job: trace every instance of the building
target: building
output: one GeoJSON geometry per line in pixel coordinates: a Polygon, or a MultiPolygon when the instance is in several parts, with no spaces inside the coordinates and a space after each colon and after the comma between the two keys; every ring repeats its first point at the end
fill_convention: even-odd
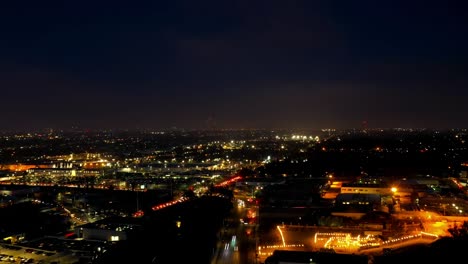
{"type": "Polygon", "coordinates": [[[383,195],[392,195],[392,192],[391,187],[383,183],[370,184],[368,183],[344,183],[341,187],[340,192],[341,194],[348,193],[372,194],[383,195]]]}
{"type": "Polygon", "coordinates": [[[27,176],[32,177],[40,178],[59,179],[65,178],[84,177],[96,177],[102,174],[102,170],[96,169],[85,169],[63,168],[32,168],[27,170],[27,176]]]}
{"type": "Polygon", "coordinates": [[[77,237],[86,240],[115,241],[127,240],[137,233],[142,230],[142,226],[136,222],[134,218],[123,218],[118,217],[114,218],[108,218],[98,221],[75,227],[75,233],[77,237]]]}

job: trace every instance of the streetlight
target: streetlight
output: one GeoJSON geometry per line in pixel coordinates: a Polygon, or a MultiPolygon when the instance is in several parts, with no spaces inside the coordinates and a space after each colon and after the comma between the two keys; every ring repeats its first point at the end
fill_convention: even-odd
{"type": "Polygon", "coordinates": [[[446,213],[446,208],[447,204],[442,204],[441,206],[443,209],[443,214],[445,217],[446,213]]]}
{"type": "Polygon", "coordinates": [[[137,202],[136,200],[137,204],[137,211],[139,211],[139,193],[141,189],[142,190],[146,189],[145,188],[145,185],[141,184],[143,185],[140,185],[140,189],[139,191],[137,188],[136,190],[137,198],[137,202]]]}

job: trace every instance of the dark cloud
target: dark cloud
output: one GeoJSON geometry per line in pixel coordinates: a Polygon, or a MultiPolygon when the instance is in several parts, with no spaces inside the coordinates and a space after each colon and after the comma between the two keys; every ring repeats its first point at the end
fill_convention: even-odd
{"type": "Polygon", "coordinates": [[[372,1],[186,1],[142,1],[137,3],[96,1],[23,3],[17,0],[2,4],[0,15],[0,58],[2,97],[3,128],[67,127],[77,124],[84,127],[162,128],[170,126],[204,128],[207,119],[215,119],[219,127],[288,128],[358,127],[363,119],[377,127],[415,126],[422,127],[465,127],[467,111],[462,106],[467,99],[467,19],[459,3],[427,1],[421,2],[391,1],[383,3],[372,1]]]}

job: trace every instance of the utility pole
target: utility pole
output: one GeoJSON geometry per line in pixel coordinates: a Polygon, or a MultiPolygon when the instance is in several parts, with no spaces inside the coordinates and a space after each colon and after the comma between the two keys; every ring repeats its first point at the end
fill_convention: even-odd
{"type": "Polygon", "coordinates": [[[258,263],[259,261],[258,249],[259,245],[259,229],[260,219],[259,206],[260,205],[256,204],[256,217],[255,234],[255,263],[258,263]]]}
{"type": "Polygon", "coordinates": [[[136,190],[136,211],[139,211],[139,192],[140,191],[136,190]]]}
{"type": "Polygon", "coordinates": [[[173,198],[173,179],[171,176],[171,180],[170,184],[171,182],[170,189],[171,198],[173,198]]]}

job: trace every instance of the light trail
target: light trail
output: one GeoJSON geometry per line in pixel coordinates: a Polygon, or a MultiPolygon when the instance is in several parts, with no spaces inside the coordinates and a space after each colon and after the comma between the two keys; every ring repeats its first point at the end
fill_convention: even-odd
{"type": "Polygon", "coordinates": [[[277,228],[280,234],[282,240],[283,246],[286,246],[285,240],[281,229],[280,226],[277,226],[277,228]]]}

